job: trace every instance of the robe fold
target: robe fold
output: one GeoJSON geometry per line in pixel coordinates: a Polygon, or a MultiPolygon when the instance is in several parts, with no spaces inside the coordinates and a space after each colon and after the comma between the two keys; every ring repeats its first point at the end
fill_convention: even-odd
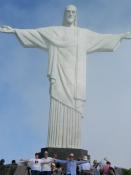
{"type": "Polygon", "coordinates": [[[75,27],[69,27],[59,26],[57,27],[50,27],[34,29],[16,29],[16,35],[24,47],[29,47],[40,48],[48,52],[49,56],[48,63],[48,76],[50,83],[50,97],[51,101],[50,106],[49,120],[48,135],[48,146],[51,147],[74,148],[80,148],[81,139],[81,119],[84,114],[84,108],[86,100],[86,60],[87,54],[94,52],[108,52],[113,51],[120,45],[121,35],[103,34],[99,34],[89,30],[81,28],[75,27]]]}

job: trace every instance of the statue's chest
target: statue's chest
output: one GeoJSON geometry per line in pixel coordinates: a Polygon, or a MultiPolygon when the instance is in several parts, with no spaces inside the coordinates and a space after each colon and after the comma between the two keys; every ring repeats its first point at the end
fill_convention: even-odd
{"type": "Polygon", "coordinates": [[[76,29],[65,29],[67,30],[63,30],[60,34],[59,36],[61,40],[66,41],[70,41],[75,43],[73,44],[84,43],[86,42],[86,38],[84,33],[80,30],[76,29]]]}

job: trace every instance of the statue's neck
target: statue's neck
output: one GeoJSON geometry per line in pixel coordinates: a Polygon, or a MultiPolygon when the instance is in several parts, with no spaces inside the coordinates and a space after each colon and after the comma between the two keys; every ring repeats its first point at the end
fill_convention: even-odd
{"type": "Polygon", "coordinates": [[[74,27],[76,26],[72,23],[73,24],[70,24],[67,23],[63,25],[66,27],[74,27]]]}

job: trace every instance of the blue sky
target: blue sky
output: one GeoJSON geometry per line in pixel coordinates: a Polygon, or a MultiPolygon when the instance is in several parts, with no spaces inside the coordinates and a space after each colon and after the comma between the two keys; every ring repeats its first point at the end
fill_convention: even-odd
{"type": "MultiPolygon", "coordinates": [[[[40,148],[46,146],[47,136],[49,101],[49,97],[48,93],[49,85],[47,75],[48,54],[38,49],[26,49],[22,47],[14,35],[1,33],[0,36],[0,158],[5,158],[8,162],[13,159],[28,158],[33,156],[36,151],[40,151],[40,148]]],[[[87,97],[86,114],[83,124],[83,138],[82,147],[89,150],[91,157],[100,160],[106,156],[115,165],[126,167],[131,167],[131,155],[130,151],[131,145],[130,139],[131,131],[130,122],[131,124],[131,77],[131,40],[122,42],[120,47],[115,53],[96,53],[88,56],[87,81],[87,97]]],[[[79,26],[101,33],[121,33],[131,31],[131,0],[109,0],[47,0],[10,0],[0,0],[0,25],[9,25],[15,28],[33,28],[58,25],[62,25],[63,14],[64,8],[69,4],[75,4],[78,8],[78,22],[79,26]]]]}

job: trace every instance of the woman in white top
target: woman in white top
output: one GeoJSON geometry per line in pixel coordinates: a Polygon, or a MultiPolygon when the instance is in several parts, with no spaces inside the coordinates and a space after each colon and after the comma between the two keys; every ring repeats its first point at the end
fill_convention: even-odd
{"type": "Polygon", "coordinates": [[[41,164],[43,163],[42,159],[39,159],[39,155],[37,152],[35,155],[35,158],[33,158],[29,160],[28,160],[31,170],[31,174],[34,175],[40,175],[41,169],[41,164]]]}

